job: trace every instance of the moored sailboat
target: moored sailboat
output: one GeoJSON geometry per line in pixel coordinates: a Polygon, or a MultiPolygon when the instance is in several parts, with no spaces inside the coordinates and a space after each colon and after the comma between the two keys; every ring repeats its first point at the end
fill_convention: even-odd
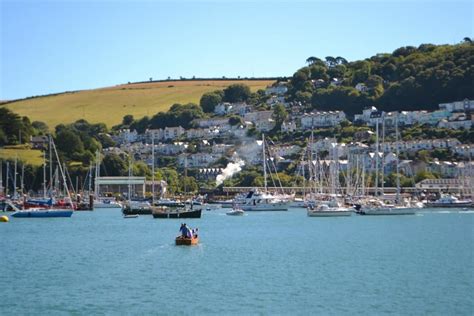
{"type": "MultiPolygon", "coordinates": [[[[11,203],[8,204],[16,211],[12,215],[12,217],[21,218],[38,218],[61,217],[71,217],[74,211],[74,205],[70,196],[70,192],[68,188],[65,172],[59,162],[59,157],[55,146],[51,136],[49,140],[50,150],[53,149],[57,160],[59,169],[62,177],[64,188],[67,194],[67,198],[64,198],[64,202],[61,206],[57,207],[53,206],[52,202],[52,198],[48,200],[47,206],[36,207],[24,209],[20,209],[11,203]]],[[[50,157],[51,161],[53,159],[50,157]]]]}
{"type": "Polygon", "coordinates": [[[261,192],[255,189],[249,192],[244,198],[240,197],[236,197],[234,200],[234,204],[238,207],[245,211],[287,211],[288,209],[289,201],[286,196],[282,194],[280,195],[269,193],[267,187],[267,166],[266,155],[265,138],[262,133],[262,156],[264,179],[264,190],[265,191],[261,192]]]}

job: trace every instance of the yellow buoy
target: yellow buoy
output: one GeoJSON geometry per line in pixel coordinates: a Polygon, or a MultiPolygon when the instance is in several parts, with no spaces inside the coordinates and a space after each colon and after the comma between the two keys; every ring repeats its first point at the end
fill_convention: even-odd
{"type": "Polygon", "coordinates": [[[9,220],[8,216],[0,216],[0,222],[9,222],[9,220]]]}

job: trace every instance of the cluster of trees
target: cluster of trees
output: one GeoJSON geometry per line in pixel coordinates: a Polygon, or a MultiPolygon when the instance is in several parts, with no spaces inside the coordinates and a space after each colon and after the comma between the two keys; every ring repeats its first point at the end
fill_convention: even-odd
{"type": "MultiPolygon", "coordinates": [[[[113,153],[109,153],[103,158],[101,165],[101,174],[109,176],[128,176],[129,172],[129,164],[131,164],[132,172],[133,176],[143,176],[150,180],[152,179],[152,171],[148,165],[141,161],[133,162],[128,159],[132,159],[125,155],[118,155],[113,153]]],[[[167,191],[173,194],[178,194],[186,192],[197,192],[199,188],[198,183],[194,177],[190,176],[180,176],[178,172],[175,168],[167,167],[157,168],[155,172],[155,179],[158,184],[161,179],[167,182],[167,191]]]]}
{"type": "Polygon", "coordinates": [[[129,128],[135,130],[139,133],[143,133],[147,129],[155,129],[167,127],[175,127],[180,126],[184,128],[192,128],[192,121],[195,119],[203,118],[205,115],[202,109],[199,105],[193,103],[181,104],[176,103],[172,105],[170,109],[166,112],[160,112],[151,117],[146,116],[142,118],[135,120],[132,115],[128,115],[124,116],[122,123],[113,127],[112,130],[119,130],[125,128],[129,128]]]}
{"type": "Polygon", "coordinates": [[[212,113],[217,105],[222,102],[236,103],[239,102],[245,102],[249,104],[257,105],[265,102],[266,98],[264,91],[260,90],[254,93],[252,93],[250,89],[247,85],[243,84],[233,84],[222,90],[217,90],[203,94],[200,100],[200,105],[205,113],[212,113]]]}
{"type": "MultiPolygon", "coordinates": [[[[257,166],[251,166],[249,165],[244,167],[244,169],[232,177],[223,181],[223,186],[234,186],[257,187],[264,187],[264,180],[263,175],[261,169],[257,166]]],[[[268,186],[279,186],[280,182],[283,187],[287,187],[296,186],[302,185],[303,179],[301,176],[291,175],[293,170],[287,170],[287,172],[278,172],[277,174],[273,174],[272,178],[268,180],[268,186]],[[273,183],[271,179],[275,180],[275,183],[273,183]]]]}
{"type": "MultiPolygon", "coordinates": [[[[151,117],[146,116],[137,120],[131,115],[124,116],[122,123],[113,127],[112,130],[117,130],[127,128],[137,130],[138,133],[142,133],[147,129],[154,129],[168,127],[175,127],[180,126],[187,129],[193,127],[192,120],[202,118],[209,116],[214,110],[217,104],[224,102],[228,102],[232,103],[239,102],[246,102],[252,104],[263,104],[267,97],[262,89],[253,94],[247,85],[243,84],[233,84],[222,90],[217,90],[203,94],[198,105],[193,103],[183,104],[175,104],[166,112],[160,112],[151,117]]],[[[236,125],[242,122],[236,117],[230,117],[230,124],[236,125]]]]}
{"type": "Polygon", "coordinates": [[[438,128],[430,126],[416,125],[404,128],[401,132],[402,140],[412,140],[433,139],[454,138],[458,139],[462,143],[474,143],[474,129],[466,130],[456,130],[444,128],[438,128]]]}
{"type": "Polygon", "coordinates": [[[45,123],[41,122],[35,122],[31,123],[28,117],[24,116],[22,117],[5,107],[0,107],[0,146],[6,145],[10,145],[23,144],[29,142],[31,136],[46,133],[48,128],[45,123]]]}
{"type": "Polygon", "coordinates": [[[82,119],[70,124],[60,124],[55,127],[55,133],[54,140],[59,153],[62,159],[67,162],[81,162],[84,166],[88,166],[94,159],[96,151],[113,146],[114,142],[107,133],[108,131],[106,125],[103,123],[92,124],[82,119]]]}
{"type": "Polygon", "coordinates": [[[434,110],[439,103],[474,97],[474,46],[471,41],[466,41],[456,45],[441,45],[423,44],[417,47],[409,46],[399,48],[390,54],[378,54],[364,60],[349,62],[341,57],[327,57],[323,60],[315,57],[307,58],[308,65],[298,70],[292,77],[289,92],[292,100],[303,102],[319,110],[342,110],[349,114],[360,113],[364,106],[376,105],[383,110],[415,110],[419,109],[434,110]],[[365,85],[366,91],[359,92],[355,87],[359,83],[365,85]]]}

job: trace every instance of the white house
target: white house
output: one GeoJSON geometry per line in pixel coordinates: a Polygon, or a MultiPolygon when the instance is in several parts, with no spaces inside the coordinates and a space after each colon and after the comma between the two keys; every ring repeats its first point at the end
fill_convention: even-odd
{"type": "Polygon", "coordinates": [[[185,132],[184,128],[183,128],[180,126],[176,127],[165,127],[164,130],[164,139],[167,140],[174,140],[182,136],[185,132]]]}
{"type": "Polygon", "coordinates": [[[300,120],[302,129],[308,129],[322,127],[333,127],[339,124],[346,119],[345,113],[341,111],[331,111],[327,112],[304,113],[300,120]]]}
{"type": "Polygon", "coordinates": [[[179,155],[177,160],[180,167],[187,167],[191,168],[196,167],[206,167],[210,164],[213,163],[219,159],[222,155],[211,154],[207,153],[195,153],[197,154],[186,155],[188,154],[183,154],[179,155]]]}
{"type": "MultiPolygon", "coordinates": [[[[397,148],[401,152],[416,152],[420,150],[446,149],[451,149],[460,144],[459,140],[455,139],[436,139],[432,140],[426,139],[421,140],[404,141],[392,142],[386,142],[380,145],[380,150],[384,152],[396,152],[397,148]]],[[[375,148],[375,145],[372,145],[372,148],[375,148]]]]}
{"type": "Polygon", "coordinates": [[[288,104],[286,104],[284,96],[271,96],[266,102],[267,105],[273,106],[277,104],[282,104],[286,106],[288,104]]]}
{"type": "Polygon", "coordinates": [[[473,115],[470,119],[465,113],[453,113],[449,119],[444,119],[439,122],[438,127],[443,128],[456,129],[460,129],[462,128],[467,130],[471,128],[473,124],[474,117],[473,115]]]}
{"type": "Polygon", "coordinates": [[[127,144],[131,143],[136,142],[138,138],[138,134],[136,130],[124,129],[123,129],[119,131],[118,135],[113,136],[112,139],[118,144],[127,144]]]}
{"type": "Polygon", "coordinates": [[[213,144],[212,147],[211,151],[213,154],[224,155],[234,148],[234,146],[229,144],[213,144]]]}
{"type": "Polygon", "coordinates": [[[379,110],[375,107],[373,106],[371,107],[365,108],[362,113],[363,114],[355,114],[354,117],[354,121],[359,121],[364,123],[368,123],[370,121],[372,113],[376,112],[379,110]]]}
{"type": "Polygon", "coordinates": [[[461,111],[465,112],[474,111],[474,100],[465,99],[465,100],[439,104],[439,109],[444,110],[451,112],[461,111]]]}
{"type": "Polygon", "coordinates": [[[254,123],[255,125],[258,121],[262,121],[267,120],[272,118],[273,112],[274,111],[253,111],[255,112],[250,112],[245,114],[243,118],[244,118],[244,121],[248,121],[254,123]]]}
{"type": "Polygon", "coordinates": [[[440,175],[444,178],[452,178],[456,176],[457,174],[457,162],[443,161],[438,161],[437,159],[432,162],[427,163],[426,168],[426,170],[432,173],[436,173],[440,175]]]}
{"type": "Polygon", "coordinates": [[[474,158],[474,145],[470,144],[459,144],[454,146],[453,146],[451,150],[454,153],[460,156],[468,158],[474,158]]]}
{"type": "Polygon", "coordinates": [[[265,93],[267,95],[284,95],[288,90],[286,83],[281,82],[279,83],[274,85],[266,88],[265,93]]]}
{"type": "Polygon", "coordinates": [[[214,114],[222,116],[227,114],[228,108],[229,106],[230,108],[230,103],[226,102],[222,102],[222,103],[217,104],[214,109],[214,114]]]}
{"type": "Polygon", "coordinates": [[[297,128],[296,125],[297,124],[293,121],[288,121],[290,122],[283,122],[281,126],[281,131],[284,132],[295,132],[297,128]]]}
{"type": "Polygon", "coordinates": [[[218,126],[229,125],[229,119],[227,118],[206,118],[202,119],[195,119],[194,122],[196,124],[201,128],[215,127],[218,126]]]}
{"type": "Polygon", "coordinates": [[[296,145],[281,145],[279,146],[275,146],[271,148],[271,153],[279,157],[286,157],[291,156],[295,154],[297,154],[301,151],[301,147],[300,147],[296,145]]]}
{"type": "Polygon", "coordinates": [[[267,118],[269,119],[265,119],[256,121],[255,126],[256,129],[261,132],[267,132],[273,129],[274,128],[276,123],[275,122],[272,118],[267,118]]]}

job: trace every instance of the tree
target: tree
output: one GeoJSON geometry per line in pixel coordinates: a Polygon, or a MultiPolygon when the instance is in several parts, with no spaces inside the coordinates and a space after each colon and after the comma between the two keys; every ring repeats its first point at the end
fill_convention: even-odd
{"type": "Polygon", "coordinates": [[[348,64],[348,61],[344,58],[339,56],[335,58],[336,63],[339,65],[344,65],[348,64]]]}
{"type": "Polygon", "coordinates": [[[64,153],[67,157],[71,158],[74,154],[82,154],[84,151],[84,145],[80,137],[70,129],[67,128],[60,131],[56,136],[55,143],[58,150],[64,153]]]}
{"type": "Polygon", "coordinates": [[[243,84],[233,84],[224,89],[224,96],[223,100],[226,102],[234,103],[239,102],[245,102],[250,97],[251,93],[250,89],[247,85],[243,84]]]}
{"type": "Polygon", "coordinates": [[[287,112],[285,107],[281,104],[276,104],[274,107],[273,114],[272,116],[276,123],[276,124],[275,128],[279,129],[284,121],[286,120],[288,116],[288,112],[287,112]]]}
{"type": "Polygon", "coordinates": [[[49,133],[49,129],[47,124],[41,121],[33,121],[32,123],[32,127],[35,129],[37,134],[42,135],[46,135],[49,133]]]}
{"type": "Polygon", "coordinates": [[[134,119],[133,115],[126,115],[123,117],[122,124],[123,125],[128,126],[133,123],[134,119]]]}
{"type": "Polygon", "coordinates": [[[115,142],[113,140],[108,134],[102,133],[100,134],[98,134],[97,137],[98,140],[101,144],[102,148],[106,148],[113,147],[115,146],[115,142]]]}
{"type": "Polygon", "coordinates": [[[184,105],[180,104],[174,104],[168,112],[160,112],[153,116],[150,121],[150,127],[154,128],[175,127],[180,126],[184,128],[192,128],[192,121],[195,119],[202,118],[204,114],[201,107],[198,105],[193,103],[189,103],[184,105]]]}
{"type": "Polygon", "coordinates": [[[329,68],[336,66],[338,64],[336,58],[335,58],[331,56],[327,56],[326,58],[325,56],[326,63],[329,68]]]}
{"type": "Polygon", "coordinates": [[[218,104],[222,102],[222,95],[214,92],[208,92],[203,94],[200,100],[200,105],[204,113],[213,113],[215,108],[218,104]]]}
{"type": "Polygon", "coordinates": [[[415,182],[417,183],[425,179],[436,179],[436,176],[431,173],[427,171],[419,171],[415,176],[415,182]]]}
{"type": "Polygon", "coordinates": [[[128,162],[120,157],[119,155],[112,153],[108,153],[104,158],[102,163],[103,173],[101,170],[101,173],[106,175],[109,176],[124,176],[128,175],[128,162]]]}
{"type": "Polygon", "coordinates": [[[186,176],[188,177],[182,177],[180,183],[180,191],[187,193],[196,193],[199,189],[198,183],[197,182],[195,178],[190,176],[186,176]]]}
{"type": "Polygon", "coordinates": [[[19,142],[23,143],[27,142],[34,131],[28,118],[26,117],[22,117],[5,107],[0,107],[0,129],[7,138],[7,144],[16,144],[19,142]]]}
{"type": "Polygon", "coordinates": [[[232,115],[229,119],[229,123],[231,126],[242,125],[243,123],[243,121],[241,117],[237,115],[232,115]]]}
{"type": "Polygon", "coordinates": [[[144,116],[144,117],[138,120],[133,121],[132,125],[131,123],[130,125],[130,129],[135,130],[139,133],[142,134],[149,128],[150,123],[150,119],[148,116],[144,116]]]}
{"type": "Polygon", "coordinates": [[[306,63],[309,63],[307,64],[312,65],[318,61],[320,61],[320,59],[316,57],[310,56],[312,57],[310,57],[306,59],[306,63]]]}
{"type": "Polygon", "coordinates": [[[173,194],[178,193],[179,189],[179,178],[178,174],[176,170],[171,168],[161,168],[157,170],[156,175],[156,180],[162,180],[166,181],[167,185],[167,191],[168,191],[173,194]]]}
{"type": "Polygon", "coordinates": [[[142,161],[138,161],[133,164],[133,175],[138,176],[146,177],[146,178],[150,179],[152,175],[152,173],[149,167],[142,161]]]}

